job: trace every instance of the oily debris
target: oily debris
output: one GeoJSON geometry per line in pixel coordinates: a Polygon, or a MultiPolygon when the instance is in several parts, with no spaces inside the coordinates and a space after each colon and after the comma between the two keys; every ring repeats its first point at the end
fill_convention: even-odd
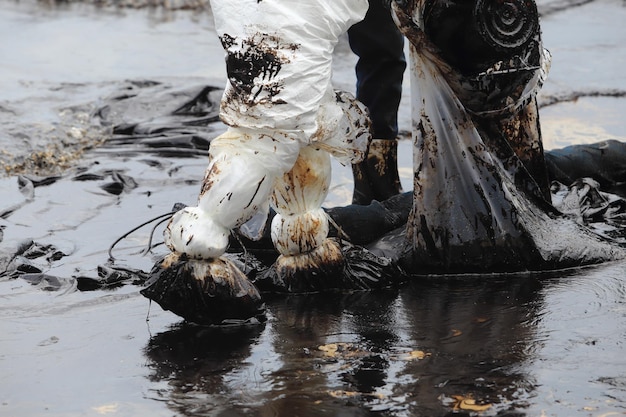
{"type": "Polygon", "coordinates": [[[53,144],[42,150],[33,152],[29,155],[15,162],[0,161],[0,165],[5,174],[10,175],[25,173],[30,173],[41,176],[59,173],[70,168],[76,160],[78,160],[87,149],[91,148],[91,146],[70,150],[67,150],[57,144],[53,144]]]}
{"type": "Polygon", "coordinates": [[[335,358],[339,357],[346,358],[362,356],[368,353],[363,351],[358,348],[358,347],[351,343],[340,342],[336,343],[331,343],[319,346],[318,350],[322,352],[325,357],[335,358]]]}
{"type": "MultiPolygon", "coordinates": [[[[330,343],[318,346],[318,351],[322,352],[323,356],[327,358],[340,359],[346,359],[361,358],[370,355],[377,355],[379,354],[364,349],[353,343],[341,342],[334,343],[330,343]]],[[[431,352],[426,352],[422,350],[401,350],[401,351],[391,354],[390,358],[395,360],[406,361],[422,360],[431,356],[431,352]]]]}
{"type": "Polygon", "coordinates": [[[92,122],[91,109],[88,105],[87,108],[72,108],[62,109],[59,113],[59,122],[49,127],[37,125],[25,126],[16,131],[9,131],[9,135],[20,139],[21,143],[27,140],[30,151],[17,156],[10,151],[4,150],[0,153],[0,171],[6,175],[13,175],[25,173],[41,176],[58,174],[72,167],[83,155],[87,151],[103,144],[111,134],[111,128],[98,125],[92,122]],[[44,136],[46,140],[38,140],[44,136]]]}
{"type": "Polygon", "coordinates": [[[203,10],[211,8],[209,0],[40,0],[40,3],[47,4],[53,6],[75,3],[84,3],[91,4],[102,7],[112,7],[137,9],[146,8],[162,8],[166,10],[203,10]]]}
{"type": "Polygon", "coordinates": [[[431,353],[422,351],[423,350],[413,350],[399,356],[399,359],[407,361],[418,360],[422,360],[426,358],[431,356],[431,353]]]}
{"type": "Polygon", "coordinates": [[[454,395],[451,397],[453,401],[452,406],[453,411],[461,411],[459,410],[469,411],[480,412],[488,410],[492,405],[487,403],[481,403],[474,399],[469,395],[454,395]]]}

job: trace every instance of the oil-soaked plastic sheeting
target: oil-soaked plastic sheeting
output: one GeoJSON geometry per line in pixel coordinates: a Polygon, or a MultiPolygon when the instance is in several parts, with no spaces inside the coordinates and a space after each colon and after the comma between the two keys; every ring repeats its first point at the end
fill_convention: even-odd
{"type": "MultiPolygon", "coordinates": [[[[459,94],[457,81],[465,76],[442,59],[422,28],[425,1],[406,2],[403,9],[395,3],[396,18],[411,43],[411,98],[413,105],[414,135],[414,200],[407,227],[408,242],[403,264],[411,273],[454,273],[508,271],[557,268],[604,261],[624,257],[623,250],[604,241],[571,220],[562,216],[541,196],[545,194],[514,150],[514,145],[506,143],[513,135],[505,129],[487,130],[481,128],[485,124],[475,112],[468,111],[459,94]]],[[[515,118],[526,105],[534,105],[533,97],[523,96],[510,98],[521,102],[494,116],[504,119],[515,118]]],[[[525,129],[522,120],[518,126],[520,131],[532,132],[532,128],[525,129]]],[[[542,84],[536,82],[533,95],[542,84]]],[[[520,88],[528,78],[525,73],[520,88]]],[[[537,141],[537,135],[526,139],[537,141]]],[[[537,72],[546,71],[539,65],[537,72]]],[[[495,114],[490,108],[489,117],[495,114]]]]}
{"type": "Polygon", "coordinates": [[[587,145],[573,145],[560,149],[556,149],[546,154],[546,162],[550,177],[555,180],[567,185],[574,183],[578,178],[590,177],[599,183],[599,187],[604,191],[626,197],[626,144],[615,140],[609,140],[587,145]]]}

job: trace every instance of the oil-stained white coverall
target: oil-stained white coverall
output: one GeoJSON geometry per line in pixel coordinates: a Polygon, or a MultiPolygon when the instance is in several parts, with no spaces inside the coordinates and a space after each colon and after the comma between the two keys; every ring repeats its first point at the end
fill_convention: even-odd
{"type": "Polygon", "coordinates": [[[272,221],[272,238],[279,252],[285,256],[305,253],[319,246],[328,234],[328,221],[321,205],[327,193],[330,177],[329,151],[345,163],[357,162],[363,158],[370,136],[365,108],[347,94],[335,92],[331,85],[331,68],[332,54],[340,36],[353,24],[363,19],[368,8],[368,0],[211,0],[216,30],[226,53],[227,83],[222,100],[220,116],[229,129],[211,142],[208,166],[197,206],[185,208],[174,215],[165,232],[165,241],[170,249],[194,259],[212,259],[221,256],[227,249],[230,231],[249,222],[247,230],[259,228],[255,225],[263,223],[271,200],[278,214],[272,221]],[[248,222],[256,215],[259,221],[248,222]]]}

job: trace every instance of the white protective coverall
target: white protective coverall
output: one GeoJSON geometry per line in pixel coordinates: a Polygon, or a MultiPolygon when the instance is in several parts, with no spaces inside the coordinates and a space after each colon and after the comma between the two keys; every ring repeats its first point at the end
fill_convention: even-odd
{"type": "Polygon", "coordinates": [[[185,208],[174,215],[165,232],[165,242],[171,250],[194,259],[213,259],[223,254],[227,248],[231,229],[241,226],[257,215],[257,224],[264,224],[271,196],[277,215],[272,222],[272,239],[282,255],[292,255],[311,251],[325,241],[328,231],[328,220],[321,207],[327,193],[330,177],[329,151],[346,164],[363,159],[369,138],[369,127],[365,108],[347,94],[335,92],[331,85],[331,68],[332,54],[340,36],[353,24],[363,19],[368,7],[368,0],[211,0],[216,30],[225,50],[228,80],[222,100],[220,117],[230,128],[210,143],[210,160],[197,206],[185,208]]]}

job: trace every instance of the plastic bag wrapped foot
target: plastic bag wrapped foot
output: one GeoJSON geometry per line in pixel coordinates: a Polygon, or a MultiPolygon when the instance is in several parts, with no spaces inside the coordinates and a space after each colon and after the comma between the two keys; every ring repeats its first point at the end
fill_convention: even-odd
{"type": "Polygon", "coordinates": [[[264,303],[258,290],[238,268],[229,260],[225,258],[216,259],[210,262],[202,260],[191,260],[181,255],[172,253],[166,256],[161,262],[157,262],[150,273],[151,277],[140,294],[158,303],[164,310],[169,310],[189,321],[201,324],[220,324],[231,321],[243,321],[255,318],[259,320],[264,320],[264,303]]]}
{"type": "Polygon", "coordinates": [[[405,280],[406,276],[400,268],[388,258],[378,256],[364,248],[345,242],[339,242],[333,239],[326,239],[322,245],[309,253],[293,256],[280,256],[273,266],[265,271],[255,280],[255,284],[263,291],[293,293],[304,293],[334,290],[354,291],[380,289],[399,284],[405,280]]]}

